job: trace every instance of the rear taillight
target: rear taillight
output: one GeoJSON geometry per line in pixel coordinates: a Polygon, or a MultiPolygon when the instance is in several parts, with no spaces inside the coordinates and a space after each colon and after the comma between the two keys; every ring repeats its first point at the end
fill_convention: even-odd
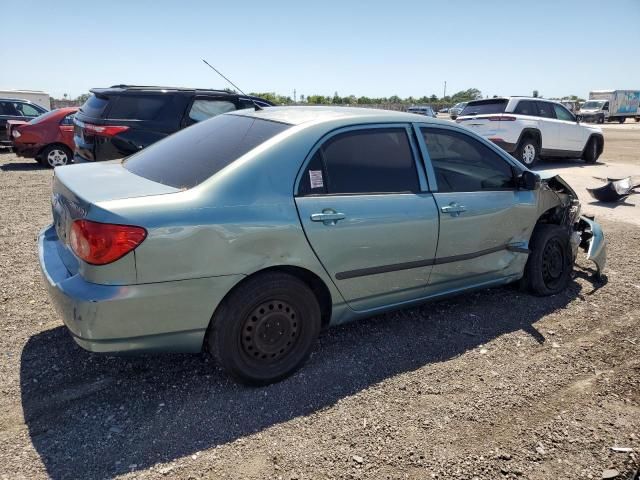
{"type": "Polygon", "coordinates": [[[129,126],[103,126],[85,123],[83,126],[86,132],[95,135],[107,137],[111,137],[116,135],[129,129],[129,126]]]}
{"type": "Polygon", "coordinates": [[[104,265],[116,261],[140,245],[146,237],[147,233],[144,228],[136,226],[100,223],[87,220],[75,220],[72,226],[70,236],[70,245],[77,256],[89,264],[98,265],[104,265]]]}
{"type": "Polygon", "coordinates": [[[516,121],[516,118],[512,116],[507,116],[501,115],[503,116],[495,116],[485,117],[490,121],[516,121]]]}

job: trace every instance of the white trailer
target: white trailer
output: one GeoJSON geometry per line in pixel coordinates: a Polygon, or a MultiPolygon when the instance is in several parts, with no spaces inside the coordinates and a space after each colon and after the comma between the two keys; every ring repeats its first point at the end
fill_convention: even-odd
{"type": "Polygon", "coordinates": [[[622,123],[628,118],[633,118],[638,116],[638,112],[640,108],[640,90],[599,90],[589,92],[589,99],[580,111],[584,118],[589,118],[594,117],[597,119],[601,118],[605,121],[617,121],[622,123]]]}
{"type": "Polygon", "coordinates": [[[0,90],[0,98],[6,98],[27,100],[39,105],[50,111],[51,107],[50,95],[42,91],[28,90],[0,90]]]}

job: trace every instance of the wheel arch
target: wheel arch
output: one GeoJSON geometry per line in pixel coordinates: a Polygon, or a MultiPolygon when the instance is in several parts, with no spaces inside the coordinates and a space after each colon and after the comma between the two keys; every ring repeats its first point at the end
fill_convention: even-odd
{"type": "Polygon", "coordinates": [[[519,146],[525,138],[533,137],[537,139],[539,148],[542,149],[542,135],[539,129],[530,127],[527,127],[522,130],[518,139],[517,145],[519,146]]]}
{"type": "Polygon", "coordinates": [[[277,265],[258,270],[246,276],[232,287],[224,296],[213,312],[203,339],[203,352],[207,347],[207,341],[212,322],[211,322],[221,304],[236,290],[244,285],[248,280],[265,273],[279,272],[288,274],[297,278],[307,285],[312,291],[319,303],[321,312],[321,328],[325,328],[329,326],[332,312],[332,297],[329,289],[323,280],[315,273],[305,268],[291,265],[277,265]]]}

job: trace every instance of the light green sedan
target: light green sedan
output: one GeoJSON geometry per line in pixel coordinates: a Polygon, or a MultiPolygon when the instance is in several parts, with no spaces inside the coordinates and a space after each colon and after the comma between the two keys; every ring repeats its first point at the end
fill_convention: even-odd
{"type": "Polygon", "coordinates": [[[55,168],[52,199],[53,223],[42,231],[39,240],[40,263],[49,294],[77,344],[93,352],[209,351],[232,377],[250,384],[267,384],[288,376],[303,364],[322,328],[470,290],[521,281],[536,295],[556,294],[566,287],[580,246],[601,272],[605,263],[605,239],[597,222],[582,216],[575,192],[557,176],[542,180],[492,143],[455,124],[418,115],[369,109],[306,107],[278,107],[261,110],[244,110],[225,114],[185,129],[120,162],[74,165],[55,168]]]}

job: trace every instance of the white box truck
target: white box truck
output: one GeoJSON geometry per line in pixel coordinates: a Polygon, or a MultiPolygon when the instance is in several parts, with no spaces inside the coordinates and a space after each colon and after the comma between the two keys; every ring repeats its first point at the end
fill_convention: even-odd
{"type": "Polygon", "coordinates": [[[6,98],[27,100],[39,105],[50,111],[51,107],[50,95],[42,91],[28,90],[0,90],[0,98],[6,98]]]}
{"type": "Polygon", "coordinates": [[[627,118],[634,118],[639,122],[640,96],[640,90],[599,90],[589,92],[589,100],[583,104],[578,114],[579,119],[586,121],[594,121],[598,123],[603,123],[606,121],[617,121],[623,124],[627,118]]]}

